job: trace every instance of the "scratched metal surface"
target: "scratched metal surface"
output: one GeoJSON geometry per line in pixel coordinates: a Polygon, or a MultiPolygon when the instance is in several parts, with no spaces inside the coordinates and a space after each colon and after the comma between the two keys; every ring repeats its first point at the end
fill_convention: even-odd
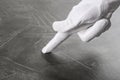
{"type": "Polygon", "coordinates": [[[52,29],[52,23],[57,20],[64,20],[71,9],[73,5],[77,4],[80,0],[71,0],[67,1],[63,0],[0,0],[0,77],[1,75],[0,80],[120,80],[119,73],[120,75],[120,53],[119,55],[120,49],[119,51],[120,46],[119,44],[120,38],[118,37],[120,33],[119,23],[120,15],[119,17],[120,9],[117,10],[113,16],[111,20],[112,22],[112,26],[109,31],[108,31],[100,36],[100,37],[95,39],[89,43],[85,43],[81,42],[77,35],[72,36],[66,41],[57,48],[52,54],[46,55],[41,54],[41,50],[44,45],[53,37],[55,33],[52,29]]]}

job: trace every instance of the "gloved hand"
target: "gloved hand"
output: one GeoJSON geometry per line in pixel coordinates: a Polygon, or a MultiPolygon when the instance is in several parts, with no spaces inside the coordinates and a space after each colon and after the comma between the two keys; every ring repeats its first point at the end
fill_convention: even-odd
{"type": "Polygon", "coordinates": [[[61,21],[57,21],[53,23],[53,29],[58,32],[57,33],[54,37],[42,50],[43,53],[48,53],[52,51],[54,49],[59,45],[71,35],[73,34],[71,33],[77,33],[81,40],[87,42],[91,40],[96,37],[97,37],[107,30],[108,30],[111,24],[110,19],[114,11],[118,8],[120,4],[120,0],[82,0],[78,5],[74,6],[65,20],[61,21]]]}

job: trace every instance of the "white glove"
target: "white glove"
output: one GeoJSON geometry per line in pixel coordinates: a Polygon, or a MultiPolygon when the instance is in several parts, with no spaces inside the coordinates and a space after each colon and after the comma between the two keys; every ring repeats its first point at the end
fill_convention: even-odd
{"type": "Polygon", "coordinates": [[[53,23],[53,29],[58,32],[57,33],[53,38],[42,50],[43,53],[48,53],[52,51],[54,49],[70,36],[72,33],[77,32],[82,41],[86,41],[85,42],[89,41],[98,36],[102,33],[106,31],[108,29],[109,29],[111,22],[110,24],[110,19],[113,13],[118,7],[120,3],[120,0],[82,0],[78,5],[74,6],[72,10],[70,12],[68,16],[65,20],[61,21],[57,21],[53,23]],[[85,28],[85,29],[81,31],[81,28],[85,28]]]}

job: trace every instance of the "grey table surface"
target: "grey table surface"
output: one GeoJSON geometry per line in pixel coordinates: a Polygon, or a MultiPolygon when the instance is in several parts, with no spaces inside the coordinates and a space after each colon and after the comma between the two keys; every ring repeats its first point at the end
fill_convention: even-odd
{"type": "Polygon", "coordinates": [[[24,0],[0,0],[0,80],[120,80],[120,75],[119,77],[120,71],[120,47],[119,43],[120,39],[119,35],[120,33],[119,23],[120,15],[120,9],[117,10],[114,14],[111,20],[112,24],[111,29],[100,36],[100,37],[95,39],[88,43],[83,43],[85,42],[80,41],[79,37],[75,34],[72,36],[62,44],[50,54],[45,55],[41,54],[41,50],[44,45],[53,37],[55,33],[52,29],[52,23],[57,20],[61,20],[65,19],[71,8],[79,2],[79,0],[24,0]]]}

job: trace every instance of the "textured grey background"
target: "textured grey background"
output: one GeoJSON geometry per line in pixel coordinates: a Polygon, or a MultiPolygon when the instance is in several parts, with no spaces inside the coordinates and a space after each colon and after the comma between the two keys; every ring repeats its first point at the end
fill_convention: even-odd
{"type": "Polygon", "coordinates": [[[42,55],[41,52],[41,48],[54,36],[55,32],[53,31],[51,26],[53,22],[57,20],[64,20],[71,9],[73,5],[78,4],[79,0],[28,0],[0,0],[0,80],[120,80],[120,75],[119,77],[120,71],[120,47],[119,43],[120,39],[119,34],[120,36],[120,29],[119,25],[120,25],[119,21],[120,17],[120,9],[117,10],[114,14],[111,20],[112,24],[111,28],[106,32],[100,36],[100,37],[93,40],[89,43],[85,43],[81,41],[77,35],[74,35],[71,37],[57,48],[52,54],[46,55],[42,55]]]}

